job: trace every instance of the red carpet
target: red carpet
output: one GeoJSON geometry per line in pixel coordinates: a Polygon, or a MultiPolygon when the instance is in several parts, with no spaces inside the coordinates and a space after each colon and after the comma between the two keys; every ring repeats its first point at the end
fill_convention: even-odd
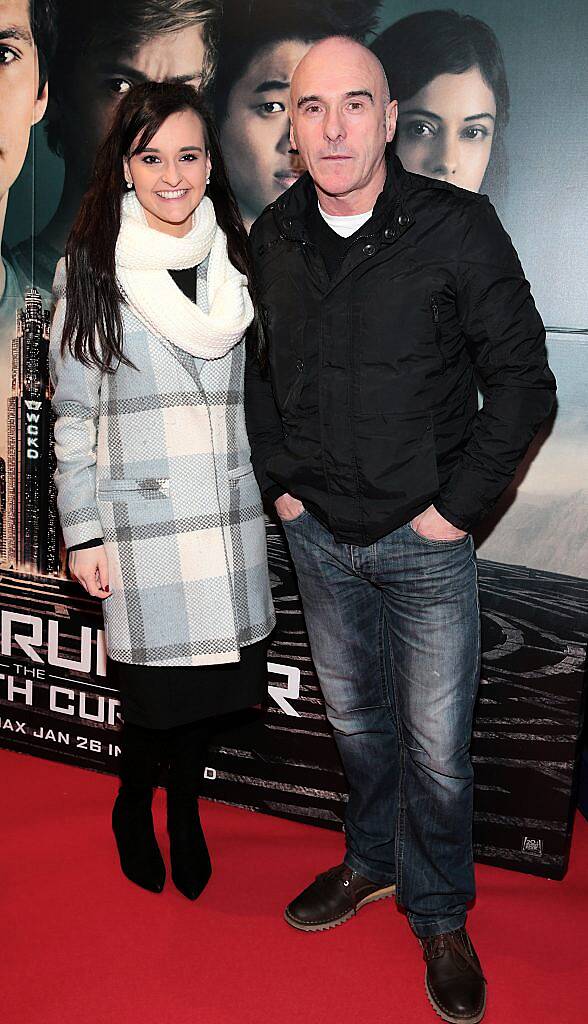
{"type": "MultiPolygon", "coordinates": [[[[109,823],[115,780],[78,769],[0,750],[4,800],[0,884],[3,891],[0,1014],[3,1024],[262,1024],[433,1024],[438,1020],[425,999],[420,951],[404,919],[389,900],[366,908],[348,924],[326,933],[307,935],[295,932],[281,920],[281,908],[314,874],[339,860],[343,840],[338,834],[208,803],[202,811],[214,861],[214,877],[198,903],[190,904],[168,883],[162,895],[147,894],[129,884],[118,871],[109,823]]],[[[588,993],[587,951],[588,823],[577,819],[570,871],[562,883],[481,866],[477,870],[479,897],[469,924],[490,984],[486,1024],[575,1024],[587,1019],[588,993]]],[[[163,837],[163,794],[157,794],[156,822],[163,837]]]]}

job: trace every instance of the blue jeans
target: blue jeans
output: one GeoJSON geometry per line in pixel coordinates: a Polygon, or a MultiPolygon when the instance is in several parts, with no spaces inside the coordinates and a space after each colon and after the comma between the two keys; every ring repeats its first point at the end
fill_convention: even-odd
{"type": "Polygon", "coordinates": [[[346,864],[374,882],[397,885],[397,901],[405,908],[413,930],[420,938],[457,929],[465,923],[466,906],[475,893],[472,850],[473,774],[469,755],[473,710],[479,677],[480,635],[476,564],[472,539],[444,542],[426,540],[407,524],[367,547],[340,543],[306,510],[300,516],[284,524],[302,598],[312,655],[349,787],[349,798],[345,814],[346,864]]]}

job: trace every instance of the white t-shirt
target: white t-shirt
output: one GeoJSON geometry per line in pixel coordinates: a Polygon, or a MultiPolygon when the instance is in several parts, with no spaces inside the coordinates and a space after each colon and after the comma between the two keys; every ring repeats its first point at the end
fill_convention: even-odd
{"type": "Polygon", "coordinates": [[[361,214],[341,216],[330,215],[323,210],[319,202],[318,207],[321,215],[330,228],[342,237],[348,237],[353,234],[369,220],[372,215],[373,210],[361,214]]]}

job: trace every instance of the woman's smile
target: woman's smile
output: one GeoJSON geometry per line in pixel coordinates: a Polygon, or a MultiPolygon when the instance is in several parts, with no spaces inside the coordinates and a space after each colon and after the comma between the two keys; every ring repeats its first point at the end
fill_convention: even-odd
{"type": "Polygon", "coordinates": [[[156,195],[161,199],[165,201],[172,201],[185,198],[185,195],[191,190],[188,188],[180,188],[182,189],[168,190],[160,190],[156,191],[156,195]]]}

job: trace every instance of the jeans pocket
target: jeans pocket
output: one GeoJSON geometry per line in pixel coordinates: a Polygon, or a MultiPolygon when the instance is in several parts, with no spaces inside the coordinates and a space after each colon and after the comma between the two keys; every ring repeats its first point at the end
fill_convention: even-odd
{"type": "Polygon", "coordinates": [[[297,524],[307,516],[309,515],[308,511],[305,507],[298,516],[288,519],[279,518],[283,526],[297,524]]]}
{"type": "Polygon", "coordinates": [[[458,538],[451,540],[440,540],[427,538],[416,531],[410,522],[406,524],[411,534],[425,545],[438,548],[449,547],[458,547],[464,545],[470,538],[470,534],[466,533],[464,537],[458,538]]]}

